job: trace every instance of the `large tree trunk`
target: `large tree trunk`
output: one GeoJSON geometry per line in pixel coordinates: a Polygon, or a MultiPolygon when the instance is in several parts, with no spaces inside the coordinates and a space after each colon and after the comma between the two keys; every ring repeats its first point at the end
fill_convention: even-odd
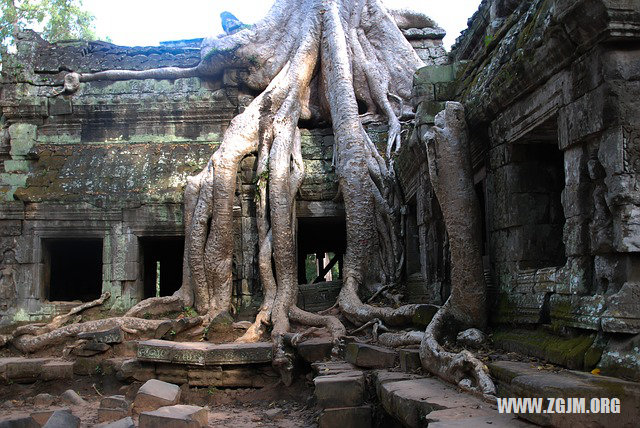
{"type": "Polygon", "coordinates": [[[484,328],[486,324],[486,289],[483,272],[481,244],[481,229],[479,205],[473,186],[473,178],[464,109],[460,103],[447,102],[445,109],[436,116],[435,125],[427,130],[422,137],[427,146],[428,167],[430,179],[441,208],[449,239],[451,258],[451,295],[434,317],[426,330],[420,346],[420,356],[423,367],[435,374],[464,388],[479,391],[485,394],[495,394],[495,389],[482,364],[467,351],[457,354],[446,351],[439,343],[448,336],[471,327],[484,328]]]}
{"type": "MultiPolygon", "coordinates": [[[[277,0],[267,16],[256,25],[225,37],[207,39],[202,43],[200,64],[189,69],[167,68],[141,71],[111,70],[90,74],[67,74],[62,92],[74,93],[82,83],[95,80],[160,79],[218,75],[226,66],[249,68],[245,86],[261,91],[244,112],[233,119],[220,146],[201,173],[189,179],[185,192],[185,263],[182,288],[173,296],[143,301],[127,313],[131,316],[161,313],[164,308],[193,304],[205,323],[229,311],[231,300],[233,237],[233,204],[238,163],[248,154],[258,154],[257,210],[260,278],[264,288],[264,301],[255,322],[240,341],[257,341],[270,329],[275,348],[274,364],[287,382],[291,380],[290,322],[327,328],[336,340],[345,334],[345,328],[335,317],[307,313],[295,306],[298,288],[295,246],[295,199],[304,174],[300,143],[299,119],[321,119],[332,122],[335,140],[334,161],[346,212],[347,245],[344,257],[343,286],[338,299],[339,309],[352,322],[360,326],[376,318],[391,326],[409,323],[419,305],[408,305],[395,309],[364,304],[357,293],[371,277],[387,286],[399,283],[404,260],[401,227],[402,198],[393,172],[392,153],[400,148],[400,120],[404,103],[410,98],[413,74],[423,64],[398,27],[397,22],[433,24],[428,18],[414,13],[390,15],[379,0],[277,0]],[[367,116],[383,117],[389,126],[385,159],[364,130],[357,103],[366,106],[367,116]]],[[[480,255],[475,240],[469,247],[461,241],[475,237],[474,226],[464,214],[475,213],[468,197],[474,192],[464,168],[465,180],[454,181],[456,172],[466,160],[457,146],[429,160],[443,163],[445,171],[436,173],[432,179],[442,178],[438,197],[452,203],[445,216],[450,234],[456,286],[447,310],[461,325],[484,325],[483,291],[475,279],[482,279],[482,269],[474,261],[480,255]]]]}

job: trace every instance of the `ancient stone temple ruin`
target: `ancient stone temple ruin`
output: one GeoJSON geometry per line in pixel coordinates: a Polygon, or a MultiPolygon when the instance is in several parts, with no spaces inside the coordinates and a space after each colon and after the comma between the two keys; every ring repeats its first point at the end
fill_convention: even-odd
{"type": "MultiPolygon", "coordinates": [[[[640,2],[633,0],[484,0],[449,53],[443,48],[444,31],[435,24],[419,28],[397,24],[425,66],[415,72],[410,102],[414,112],[402,115],[402,147],[391,157],[402,199],[400,285],[362,290],[362,300],[398,296],[395,304],[418,304],[428,309],[412,319],[422,332],[452,292],[452,257],[448,230],[430,173],[431,132],[451,100],[464,106],[474,190],[480,206],[481,248],[489,319],[483,359],[501,397],[605,397],[622,399],[622,415],[521,415],[530,423],[558,426],[593,423],[631,426],[640,414],[640,2]]],[[[154,47],[123,47],[104,42],[67,41],[50,44],[31,30],[16,35],[17,52],[3,60],[0,102],[0,325],[7,334],[18,325],[47,322],[103,295],[98,317],[120,316],[146,298],[170,296],[183,285],[186,256],[183,198],[188,177],[198,174],[217,150],[232,119],[245,111],[258,94],[245,84],[250,69],[231,67],[209,77],[82,82],[78,92],[55,95],[68,72],[93,73],[109,70],[148,70],[163,67],[195,67],[201,62],[201,39],[166,42],[154,47]]],[[[349,340],[341,345],[342,362],[331,361],[333,343],[319,338],[296,344],[302,366],[313,365],[320,426],[421,426],[461,419],[468,410],[476,424],[498,418],[496,409],[476,411],[486,404],[432,378],[420,378],[421,365],[416,346],[394,350],[349,340]],[[410,395],[417,388],[430,388],[435,401],[410,395]],[[399,365],[405,373],[377,370],[373,380],[360,370],[383,369],[399,365]],[[462,397],[459,406],[441,398],[444,393],[462,397]],[[356,395],[344,398],[336,390],[354,390],[356,395]]],[[[9,383],[59,378],[109,373],[125,383],[158,380],[198,388],[261,388],[279,378],[271,368],[271,345],[217,345],[173,340],[180,332],[175,323],[145,341],[125,341],[126,328],[99,332],[69,352],[37,356],[56,369],[17,369],[18,354],[7,345],[0,361],[0,378],[9,383]]],[[[315,313],[332,309],[343,285],[347,219],[338,184],[334,136],[330,122],[307,120],[300,124],[304,179],[295,197],[295,235],[299,308],[315,313]]],[[[237,171],[233,210],[233,325],[255,319],[264,295],[259,269],[257,153],[244,156],[237,171]]],[[[363,123],[373,144],[384,154],[389,129],[385,121],[368,120],[363,123]]],[[[144,385],[153,392],[134,395],[134,414],[157,410],[158,385],[144,385]]],[[[197,410],[182,409],[191,421],[208,422],[197,410]]],[[[112,403],[113,415],[127,417],[131,410],[112,403]]],[[[511,414],[503,426],[526,426],[511,414]]],[[[172,398],[161,405],[177,405],[180,395],[171,389],[172,398]]],[[[220,343],[237,338],[221,330],[220,343]]]]}

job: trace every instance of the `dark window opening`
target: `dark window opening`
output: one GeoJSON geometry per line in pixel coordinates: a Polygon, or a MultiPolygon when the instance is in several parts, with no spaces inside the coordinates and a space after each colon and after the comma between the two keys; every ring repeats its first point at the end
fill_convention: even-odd
{"type": "Polygon", "coordinates": [[[342,278],[342,272],[343,256],[346,249],[346,223],[344,218],[336,217],[324,217],[320,218],[298,218],[298,281],[301,285],[327,281],[335,281],[342,278]]]}
{"type": "Polygon", "coordinates": [[[184,237],[143,237],[139,239],[139,244],[141,255],[144,298],[154,297],[169,296],[180,288],[182,280],[184,241],[184,237]]]}
{"type": "Polygon", "coordinates": [[[565,185],[564,162],[564,155],[557,145],[557,139],[542,139],[530,140],[525,144],[517,144],[513,146],[512,158],[515,160],[511,199],[511,206],[504,208],[515,213],[515,222],[521,230],[520,239],[520,267],[525,269],[562,266],[566,263],[565,248],[563,240],[563,231],[565,220],[561,197],[565,185]]]}
{"type": "Polygon", "coordinates": [[[102,254],[102,239],[48,239],[43,241],[43,249],[45,272],[44,276],[46,295],[49,301],[73,301],[78,300],[86,302],[99,298],[102,291],[102,269],[103,265],[102,254]]]}

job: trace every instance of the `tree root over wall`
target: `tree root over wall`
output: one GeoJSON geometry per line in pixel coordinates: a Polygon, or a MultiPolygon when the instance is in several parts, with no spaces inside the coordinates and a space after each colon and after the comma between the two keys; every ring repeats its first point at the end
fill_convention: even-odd
{"type": "MultiPolygon", "coordinates": [[[[218,77],[225,67],[243,67],[250,70],[243,85],[260,93],[247,108],[232,120],[221,145],[198,175],[189,179],[185,191],[185,246],[183,284],[174,296],[149,299],[133,307],[125,317],[102,321],[141,331],[157,329],[156,321],[136,319],[142,314],[157,314],[184,306],[194,306],[199,314],[198,322],[209,323],[229,313],[232,291],[233,209],[238,163],[247,155],[257,153],[257,205],[260,278],[264,288],[264,301],[255,322],[239,341],[258,341],[269,329],[275,348],[274,364],[286,382],[291,380],[292,359],[286,338],[293,323],[326,328],[336,340],[347,334],[344,325],[334,316],[309,313],[295,306],[298,291],[295,240],[295,198],[304,176],[299,120],[324,120],[332,122],[334,137],[334,162],[346,213],[347,245],[344,257],[343,286],[338,298],[339,309],[346,318],[358,326],[376,318],[393,327],[408,323],[419,306],[409,305],[394,309],[363,304],[357,292],[372,277],[384,285],[399,282],[404,258],[400,223],[402,198],[395,178],[391,154],[401,148],[400,119],[405,102],[410,98],[413,74],[423,64],[396,24],[401,21],[417,27],[434,25],[427,17],[413,13],[389,13],[379,0],[277,0],[266,17],[255,25],[228,36],[206,39],[201,47],[201,62],[195,68],[164,68],[140,71],[114,70],[86,74],[68,73],[61,93],[71,94],[81,89],[81,83],[101,80],[201,78],[218,77]],[[381,117],[389,124],[386,159],[381,156],[365,131],[357,105],[365,106],[368,117],[381,117]]],[[[485,293],[478,283],[482,278],[482,270],[464,259],[466,252],[451,244],[455,275],[469,280],[458,293],[485,293]]],[[[439,194],[444,208],[458,191],[473,192],[473,188],[446,190],[452,182],[458,183],[455,169],[443,174],[436,167],[434,178],[440,178],[439,194]]],[[[445,215],[452,240],[470,233],[468,218],[455,219],[454,209],[469,212],[465,201],[445,215]]],[[[440,356],[426,336],[437,336],[439,328],[427,329],[422,351],[424,367],[433,366],[440,356]]],[[[56,329],[46,335],[70,335],[80,330],[97,328],[97,324],[85,323],[56,329]]],[[[450,160],[437,151],[433,163],[442,162],[441,171],[468,160],[450,160]]],[[[446,308],[458,320],[457,306],[451,303],[446,308]]],[[[477,326],[476,320],[462,317],[464,321],[477,326]]],[[[478,305],[471,314],[485,310],[478,305]]]]}

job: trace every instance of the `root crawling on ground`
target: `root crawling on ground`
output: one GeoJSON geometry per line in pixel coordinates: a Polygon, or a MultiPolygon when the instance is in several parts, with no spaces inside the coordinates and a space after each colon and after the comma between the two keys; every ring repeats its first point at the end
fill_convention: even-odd
{"type": "MultiPolygon", "coordinates": [[[[201,50],[201,61],[195,68],[164,68],[140,71],[112,70],[86,74],[70,73],[65,79],[63,92],[70,95],[81,88],[81,83],[100,80],[171,79],[190,77],[214,77],[227,67],[245,67],[249,70],[242,84],[261,93],[230,123],[221,145],[198,175],[188,180],[184,200],[185,244],[183,284],[174,296],[144,300],[129,311],[125,317],[95,322],[83,328],[93,329],[116,324],[129,331],[160,331],[167,326],[160,321],[140,319],[147,314],[156,315],[186,306],[194,306],[200,316],[197,321],[205,323],[227,313],[231,307],[233,235],[233,210],[238,163],[248,154],[257,154],[257,213],[259,248],[259,272],[264,291],[264,301],[255,322],[238,341],[259,341],[269,330],[275,347],[274,364],[287,384],[291,379],[293,359],[289,337],[292,322],[327,329],[336,340],[346,334],[345,328],[336,316],[308,313],[296,307],[298,283],[295,237],[295,199],[304,176],[299,120],[330,120],[334,135],[334,165],[346,214],[347,242],[344,258],[343,285],[338,298],[339,311],[357,326],[378,318],[376,325],[401,326],[410,323],[420,305],[406,305],[395,309],[362,303],[358,293],[368,280],[386,285],[400,283],[404,260],[402,195],[394,175],[393,154],[400,149],[402,111],[411,94],[413,74],[423,63],[397,26],[433,22],[422,15],[404,12],[389,13],[379,0],[277,0],[266,17],[255,25],[224,37],[204,39],[201,50]],[[358,107],[365,107],[367,119],[382,117],[389,126],[385,158],[367,135],[358,107]]],[[[72,325],[49,332],[46,336],[20,339],[15,345],[34,350],[80,331],[80,326],[72,325]]],[[[472,302],[483,289],[471,287],[461,289],[454,286],[453,301],[457,303],[460,293],[473,293],[472,302]]],[[[451,245],[455,273],[467,267],[457,250],[451,245]]],[[[437,196],[447,203],[452,194],[442,190],[437,196]]],[[[472,317],[485,310],[483,305],[470,312],[472,317]]],[[[457,305],[447,305],[458,320],[457,305]]],[[[457,223],[447,223],[447,228],[466,227],[457,223]]],[[[479,325],[475,319],[462,318],[471,325],[479,325]]],[[[454,191],[474,192],[471,183],[468,188],[454,191]]],[[[442,185],[450,185],[445,176],[442,185]]],[[[475,265],[469,275],[476,275],[475,265]]],[[[426,355],[422,363],[430,364],[426,355]]]]}

